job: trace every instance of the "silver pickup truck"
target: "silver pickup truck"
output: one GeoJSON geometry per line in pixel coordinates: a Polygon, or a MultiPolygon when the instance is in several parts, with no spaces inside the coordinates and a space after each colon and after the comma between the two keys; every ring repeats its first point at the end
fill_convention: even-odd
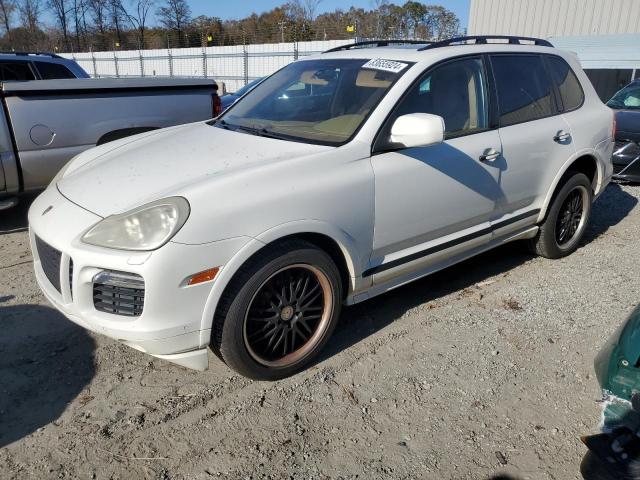
{"type": "Polygon", "coordinates": [[[205,79],[67,79],[1,83],[0,95],[2,109],[0,113],[0,210],[14,206],[20,193],[43,189],[71,158],[88,148],[128,136],[159,128],[209,119],[215,116],[214,81],[205,79]]]}

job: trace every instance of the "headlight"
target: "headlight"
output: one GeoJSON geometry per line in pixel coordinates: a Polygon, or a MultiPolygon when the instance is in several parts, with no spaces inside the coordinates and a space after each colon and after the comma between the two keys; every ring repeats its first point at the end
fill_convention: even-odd
{"type": "Polygon", "coordinates": [[[181,197],[171,197],[147,204],[125,213],[107,217],[93,227],[82,237],[82,241],[88,244],[105,247],[124,250],[147,251],[158,249],[165,244],[177,233],[187,220],[190,210],[187,200],[181,197]]]}

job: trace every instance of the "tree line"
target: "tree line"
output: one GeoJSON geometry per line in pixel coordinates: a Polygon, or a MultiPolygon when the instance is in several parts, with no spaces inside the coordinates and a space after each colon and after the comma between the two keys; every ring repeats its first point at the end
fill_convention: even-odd
{"type": "Polygon", "coordinates": [[[386,0],[373,0],[371,9],[351,7],[347,10],[338,9],[332,12],[318,13],[322,0],[292,0],[267,12],[235,20],[223,20],[217,17],[201,16],[193,17],[187,0],[0,0],[0,50],[31,51],[43,50],[68,52],[208,46],[358,38],[439,39],[455,36],[460,30],[459,20],[454,13],[439,5],[428,5],[415,1],[406,1],[402,6],[386,0]]]}

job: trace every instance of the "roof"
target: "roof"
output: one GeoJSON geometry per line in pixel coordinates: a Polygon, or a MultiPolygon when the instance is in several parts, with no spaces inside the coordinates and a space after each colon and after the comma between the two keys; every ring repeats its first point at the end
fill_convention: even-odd
{"type": "Polygon", "coordinates": [[[640,34],[616,34],[610,35],[566,36],[551,37],[550,41],[558,48],[574,52],[579,58],[584,69],[640,69],[640,34]]]}
{"type": "Polygon", "coordinates": [[[435,48],[421,49],[425,46],[414,45],[412,49],[405,46],[394,45],[366,48],[354,48],[349,50],[333,51],[326,52],[320,55],[306,58],[350,58],[365,59],[380,58],[417,63],[422,62],[431,62],[456,56],[472,54],[502,52],[509,53],[519,52],[544,53],[559,53],[556,49],[545,46],[540,46],[529,44],[516,45],[507,43],[489,43],[487,44],[459,44],[435,48]]]}

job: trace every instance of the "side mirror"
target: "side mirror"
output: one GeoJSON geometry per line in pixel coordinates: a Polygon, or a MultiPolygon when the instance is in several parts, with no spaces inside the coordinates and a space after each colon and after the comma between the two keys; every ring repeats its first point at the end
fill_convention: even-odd
{"type": "Polygon", "coordinates": [[[444,121],[442,117],[436,115],[424,113],[414,113],[401,116],[396,119],[392,126],[390,139],[391,143],[403,145],[406,148],[431,146],[443,142],[444,138],[444,121]]]}

